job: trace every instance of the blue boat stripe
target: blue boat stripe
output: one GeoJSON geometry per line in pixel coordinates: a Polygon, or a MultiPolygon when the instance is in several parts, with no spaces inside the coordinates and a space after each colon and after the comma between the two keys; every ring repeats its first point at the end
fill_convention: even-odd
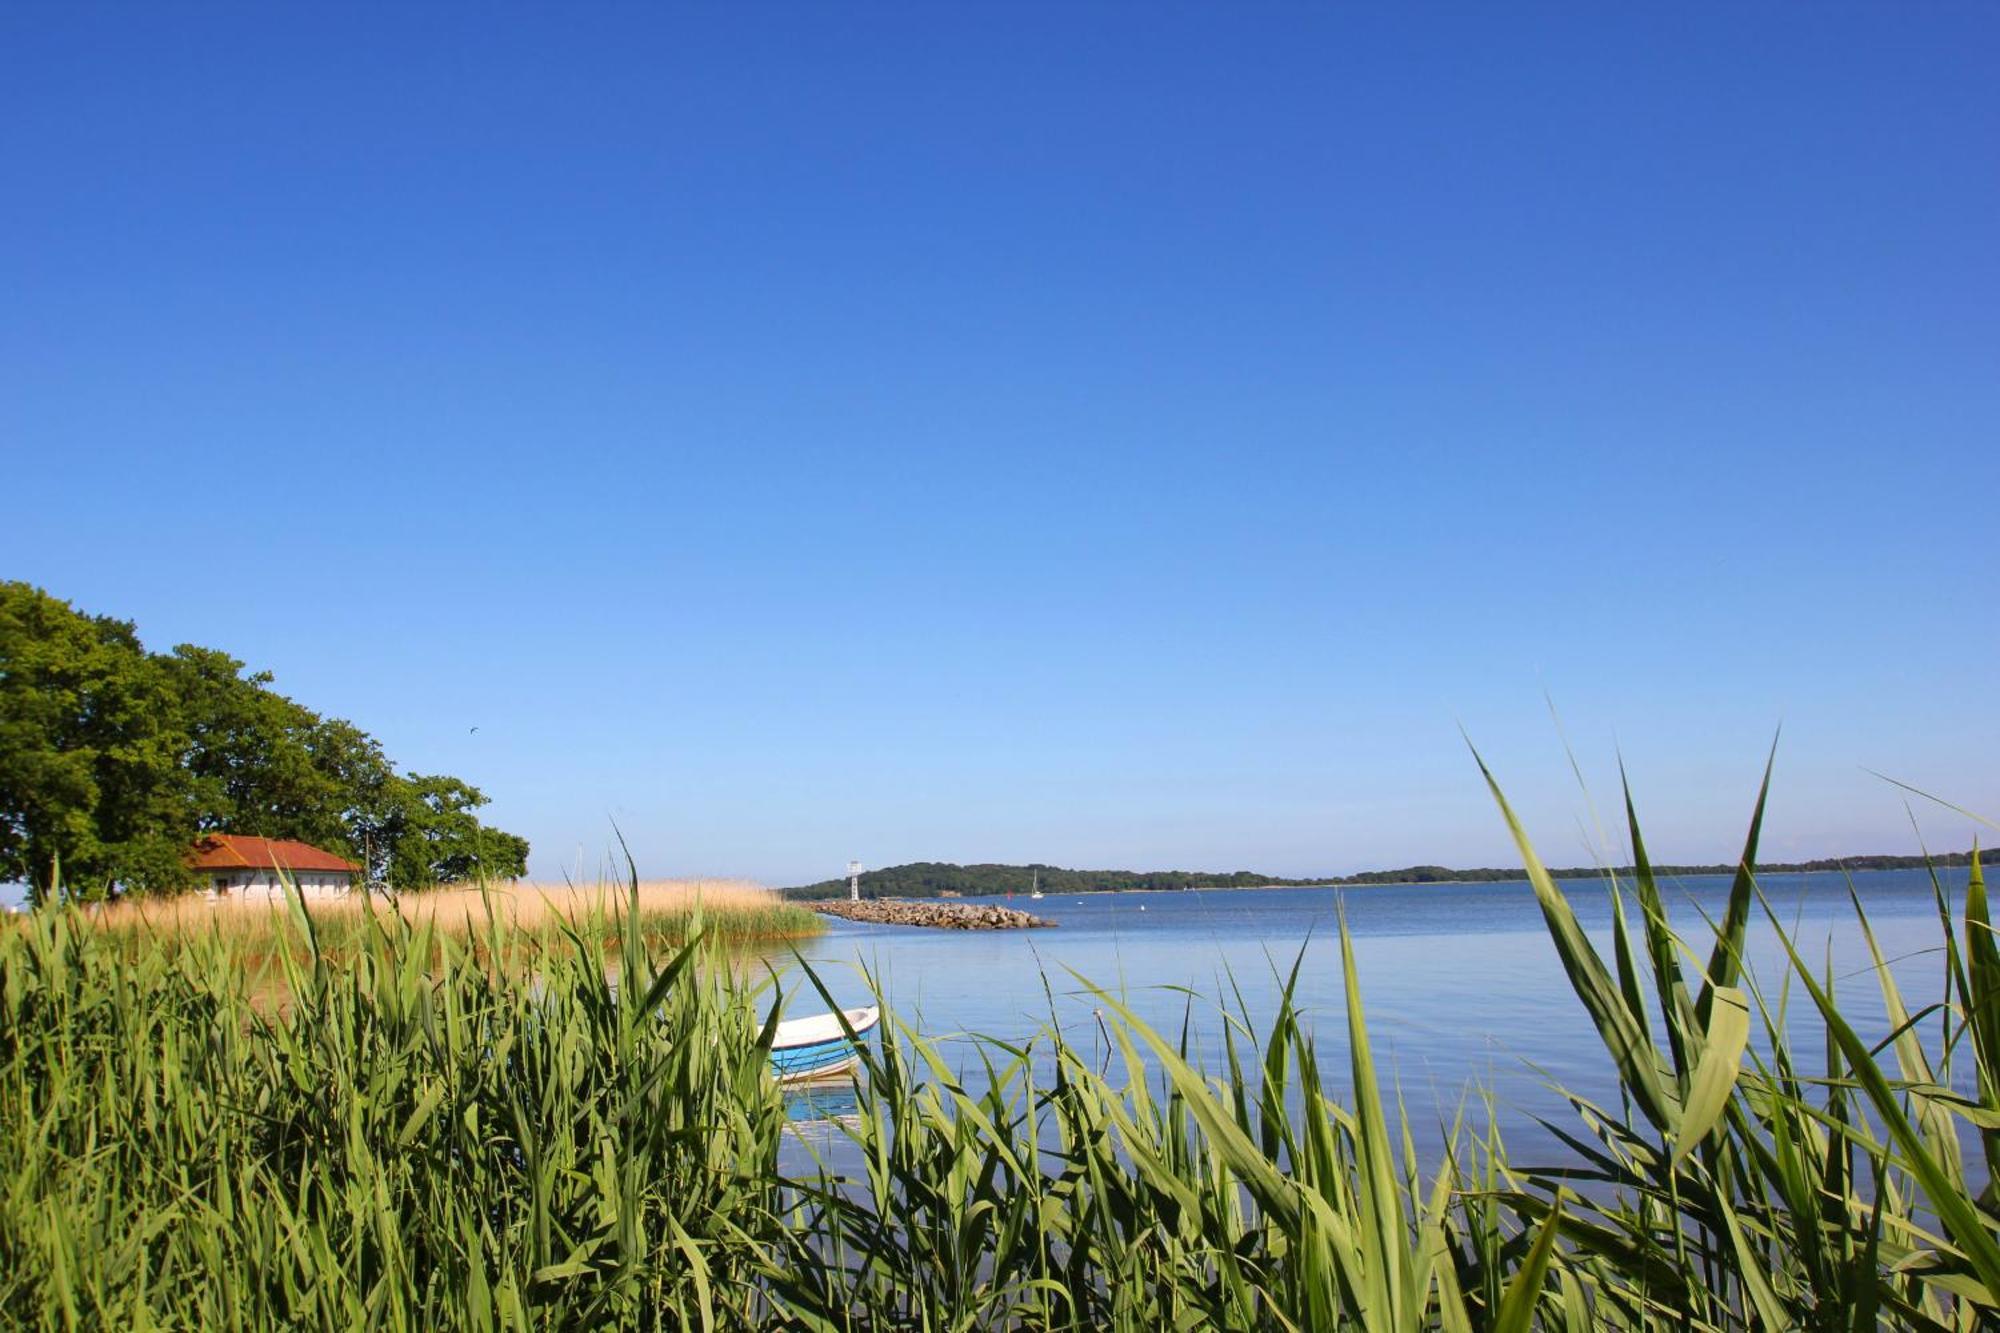
{"type": "Polygon", "coordinates": [[[804,1052],[835,1048],[847,1048],[853,1045],[845,1036],[839,1036],[821,1041],[793,1045],[774,1047],[772,1053],[776,1055],[788,1052],[804,1052]]]}
{"type": "Polygon", "coordinates": [[[784,1067],[822,1063],[830,1060],[850,1058],[855,1052],[853,1047],[846,1046],[796,1051],[774,1052],[771,1057],[772,1063],[784,1067]]]}
{"type": "Polygon", "coordinates": [[[841,1040],[773,1050],[770,1054],[771,1064],[781,1073],[845,1062],[854,1058],[857,1052],[853,1043],[841,1040]]]}
{"type": "Polygon", "coordinates": [[[797,1050],[773,1052],[770,1058],[777,1064],[813,1063],[833,1058],[842,1058],[853,1053],[854,1047],[842,1045],[797,1049],[797,1050]]]}

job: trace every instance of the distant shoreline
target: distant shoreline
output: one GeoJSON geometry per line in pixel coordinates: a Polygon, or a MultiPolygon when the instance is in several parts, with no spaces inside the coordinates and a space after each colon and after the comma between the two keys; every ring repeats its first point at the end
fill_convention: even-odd
{"type": "MultiPolygon", "coordinates": [[[[1223,892],[1247,889],[1421,887],[1455,884],[1504,884],[1529,882],[1525,871],[1486,867],[1457,870],[1435,865],[1316,879],[1268,877],[1245,871],[1217,874],[1176,871],[1073,870],[1047,865],[913,863],[863,873],[859,885],[865,897],[918,899],[951,896],[980,898],[1025,897],[1036,884],[1049,896],[1104,893],[1203,891],[1223,892]]],[[[1858,874],[1882,871],[1965,868],[1970,862],[1970,851],[1925,857],[1872,855],[1759,865],[1755,872],[1761,876],[1826,873],[1858,874]]],[[[1735,865],[1654,865],[1651,872],[1661,881],[1735,874],[1735,865]]],[[[1550,869],[1552,878],[1571,881],[1597,879],[1609,873],[1628,880],[1637,874],[1634,866],[1572,867],[1550,869]]],[[[847,896],[847,880],[831,880],[782,890],[784,897],[806,901],[847,896]]]]}
{"type": "MultiPolygon", "coordinates": [[[[1361,890],[1400,888],[1490,887],[1529,884],[1526,874],[1509,878],[1426,881],[1306,882],[1251,885],[1195,885],[1184,888],[1125,888],[1063,891],[1044,895],[1050,898],[1070,896],[1130,896],[1156,894],[1261,892],[1266,891],[1306,891],[1318,889],[1361,890]]],[[[1734,871],[1670,872],[1655,870],[1655,878],[1665,883],[1689,878],[1733,876],[1734,871]]],[[[1757,875],[1839,874],[1843,871],[1819,869],[1806,870],[1785,866],[1759,867],[1757,875]]],[[[1550,872],[1559,883],[1602,878],[1602,870],[1583,874],[1570,871],[1550,872]]],[[[961,901],[980,901],[1027,895],[998,893],[958,895],[961,901]]],[[[1872,867],[1844,872],[1854,874],[1891,873],[1919,867],[1872,867]]],[[[1616,870],[1622,881],[1631,878],[1627,867],[1616,870]]],[[[886,901],[923,900],[898,897],[886,901]]],[[[1963,868],[1963,864],[1956,867],[1939,865],[1939,869],[1963,868]]]]}
{"type": "MultiPolygon", "coordinates": [[[[1529,884],[1526,874],[1487,879],[1279,882],[1254,885],[1192,885],[1185,888],[1125,888],[1064,891],[1105,896],[1189,892],[1222,893],[1281,890],[1473,887],[1529,884]]],[[[1793,866],[1777,865],[1757,867],[1758,876],[1777,875],[1886,873],[1923,867],[1870,867],[1846,870],[1804,869],[1793,866]]],[[[1733,876],[1735,870],[1666,871],[1655,868],[1655,879],[1665,882],[1689,878],[1733,876]]],[[[1565,870],[1549,872],[1558,883],[1602,878],[1605,872],[1598,870],[1587,872],[1565,870]]],[[[1621,867],[1614,872],[1623,880],[1631,879],[1631,868],[1621,867]]],[[[1964,868],[1964,861],[1952,866],[1937,864],[1938,869],[1964,868]]],[[[1005,895],[961,895],[967,898],[983,898],[1005,895]]],[[[1047,896],[1058,897],[1064,894],[1052,893],[1047,896]]]]}

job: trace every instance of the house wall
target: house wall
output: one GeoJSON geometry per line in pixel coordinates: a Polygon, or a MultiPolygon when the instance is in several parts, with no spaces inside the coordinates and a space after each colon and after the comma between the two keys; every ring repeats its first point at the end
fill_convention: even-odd
{"type": "MultiPolygon", "coordinates": [[[[279,873],[271,870],[209,871],[206,895],[210,900],[231,899],[271,901],[283,901],[285,893],[279,873]]],[[[286,873],[307,901],[339,898],[352,888],[352,875],[347,872],[302,871],[286,873]]]]}

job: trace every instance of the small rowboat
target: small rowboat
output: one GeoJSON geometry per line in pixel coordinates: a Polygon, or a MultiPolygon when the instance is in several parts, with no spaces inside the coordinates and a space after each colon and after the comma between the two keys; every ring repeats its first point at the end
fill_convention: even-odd
{"type": "Polygon", "coordinates": [[[770,1055],[772,1069],[780,1082],[791,1083],[824,1078],[849,1071],[859,1059],[858,1039],[864,1039],[879,1023],[880,1011],[874,1007],[865,1007],[778,1022],[770,1055]],[[843,1016],[855,1035],[850,1039],[841,1022],[843,1016]]]}

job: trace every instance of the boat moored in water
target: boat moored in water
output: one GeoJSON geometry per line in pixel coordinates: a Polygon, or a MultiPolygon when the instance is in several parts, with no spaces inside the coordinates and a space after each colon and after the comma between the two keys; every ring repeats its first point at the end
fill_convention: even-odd
{"type": "Polygon", "coordinates": [[[850,1071],[860,1058],[859,1045],[879,1023],[880,1011],[878,1007],[863,1007],[778,1022],[770,1055],[773,1072],[780,1082],[791,1083],[832,1077],[850,1071]]]}

